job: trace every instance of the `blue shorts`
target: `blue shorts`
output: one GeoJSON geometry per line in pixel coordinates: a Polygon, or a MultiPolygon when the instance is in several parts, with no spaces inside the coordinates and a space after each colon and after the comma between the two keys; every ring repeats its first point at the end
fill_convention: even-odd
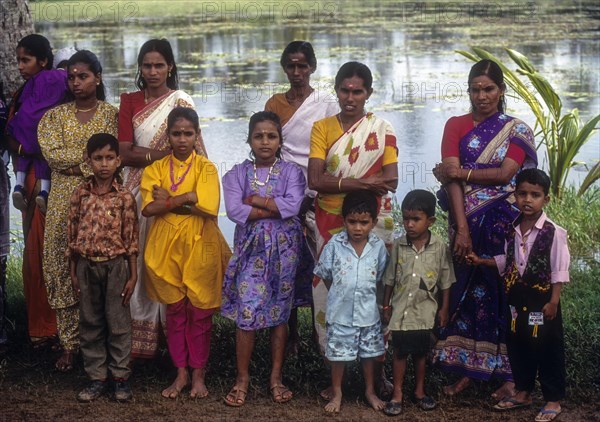
{"type": "Polygon", "coordinates": [[[353,327],[336,324],[326,324],[326,340],[325,355],[328,360],[333,361],[354,361],[357,357],[364,358],[371,358],[383,355],[385,352],[384,340],[381,327],[381,323],[377,322],[375,325],[364,327],[353,327]]]}

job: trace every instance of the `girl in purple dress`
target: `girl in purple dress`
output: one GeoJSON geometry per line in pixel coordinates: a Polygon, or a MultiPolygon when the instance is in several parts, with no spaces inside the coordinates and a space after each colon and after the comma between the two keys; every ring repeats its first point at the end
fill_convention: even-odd
{"type": "Polygon", "coordinates": [[[271,328],[272,369],[270,379],[270,389],[273,401],[280,403],[288,401],[292,398],[292,393],[282,382],[282,368],[287,337],[287,322],[293,305],[306,304],[309,300],[310,290],[301,287],[310,286],[313,262],[305,242],[301,224],[297,216],[304,196],[306,181],[301,169],[295,164],[282,161],[279,157],[282,143],[281,125],[278,116],[271,112],[258,112],[250,118],[248,141],[253,161],[247,160],[233,167],[223,178],[224,197],[228,217],[237,224],[235,232],[234,252],[225,275],[223,291],[222,315],[236,322],[236,348],[237,376],[235,384],[224,400],[225,404],[236,407],[244,404],[249,384],[249,365],[254,345],[256,329],[271,328]],[[304,297],[293,294],[297,289],[308,292],[304,297]]]}

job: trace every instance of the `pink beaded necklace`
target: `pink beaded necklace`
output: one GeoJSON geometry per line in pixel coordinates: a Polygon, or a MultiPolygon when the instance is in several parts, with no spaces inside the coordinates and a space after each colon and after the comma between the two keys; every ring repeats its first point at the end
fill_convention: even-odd
{"type": "Polygon", "coordinates": [[[193,156],[185,171],[183,175],[178,178],[180,180],[176,183],[175,181],[173,163],[173,154],[171,154],[170,159],[170,179],[171,183],[170,190],[173,192],[175,192],[180,184],[185,180],[185,178],[189,171],[193,162],[193,156]]]}

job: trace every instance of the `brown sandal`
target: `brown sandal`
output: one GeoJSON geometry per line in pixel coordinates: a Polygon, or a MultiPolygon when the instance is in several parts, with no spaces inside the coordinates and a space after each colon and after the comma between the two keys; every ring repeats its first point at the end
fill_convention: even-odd
{"type": "Polygon", "coordinates": [[[293,396],[293,394],[289,388],[282,384],[276,384],[269,388],[271,393],[272,398],[275,403],[285,403],[291,400],[293,396]],[[289,393],[289,396],[284,396],[289,393]]]}
{"type": "Polygon", "coordinates": [[[225,404],[232,407],[240,407],[244,405],[246,400],[247,392],[236,385],[234,385],[228,394],[223,399],[225,404]]]}

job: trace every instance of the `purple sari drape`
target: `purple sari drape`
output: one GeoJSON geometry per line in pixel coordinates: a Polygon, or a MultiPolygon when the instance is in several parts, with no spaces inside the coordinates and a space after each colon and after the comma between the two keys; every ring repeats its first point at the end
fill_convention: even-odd
{"type": "MultiPolygon", "coordinates": [[[[456,283],[452,286],[450,294],[450,322],[445,329],[440,330],[440,339],[434,349],[434,360],[439,362],[445,369],[476,379],[487,380],[493,376],[509,381],[512,377],[505,344],[504,297],[498,270],[481,266],[477,267],[455,262],[456,283]]],[[[488,258],[504,253],[505,238],[511,224],[519,212],[512,205],[514,201],[515,176],[507,185],[489,185],[465,184],[464,189],[466,215],[474,250],[479,256],[488,258]]],[[[536,167],[537,160],[533,134],[530,128],[519,120],[503,114],[497,113],[475,127],[461,139],[459,147],[461,166],[471,169],[500,168],[511,143],[519,146],[527,155],[521,168],[536,167]]],[[[453,219],[450,215],[450,238],[454,239],[453,219]]]]}

